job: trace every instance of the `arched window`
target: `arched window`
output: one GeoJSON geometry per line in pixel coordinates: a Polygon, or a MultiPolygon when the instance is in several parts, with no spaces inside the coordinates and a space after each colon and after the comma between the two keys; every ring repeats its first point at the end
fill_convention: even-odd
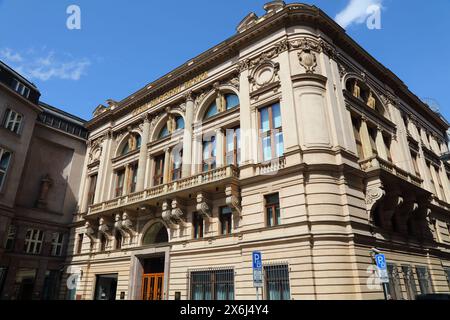
{"type": "Polygon", "coordinates": [[[163,128],[161,130],[159,134],[158,138],[161,139],[168,136],[169,134],[169,132],[167,124],[165,124],[163,128]]]}
{"type": "Polygon", "coordinates": [[[168,241],[168,236],[166,228],[162,223],[158,222],[158,223],[153,224],[147,231],[144,236],[142,242],[143,245],[149,245],[163,243],[167,243],[168,241]]]}
{"type": "Polygon", "coordinates": [[[387,115],[383,106],[383,105],[372,89],[365,83],[357,79],[353,78],[354,79],[349,79],[346,83],[346,88],[349,93],[354,97],[358,99],[362,102],[367,106],[374,110],[381,115],[387,118],[387,115]]]}
{"type": "Polygon", "coordinates": [[[141,145],[141,136],[138,134],[132,134],[127,140],[125,144],[123,145],[121,150],[120,151],[120,155],[124,155],[128,153],[137,149],[140,149],[141,145]]]}
{"type": "Polygon", "coordinates": [[[185,125],[184,120],[182,116],[178,116],[178,118],[177,116],[175,120],[176,122],[176,130],[184,129],[185,127],[185,125]]]}
{"type": "Polygon", "coordinates": [[[225,95],[226,105],[226,109],[229,110],[235,108],[240,104],[238,96],[235,94],[227,94],[225,95]]]}
{"type": "Polygon", "coordinates": [[[218,113],[217,105],[215,101],[211,103],[206,112],[205,115],[204,119],[207,119],[212,117],[218,113]]]}

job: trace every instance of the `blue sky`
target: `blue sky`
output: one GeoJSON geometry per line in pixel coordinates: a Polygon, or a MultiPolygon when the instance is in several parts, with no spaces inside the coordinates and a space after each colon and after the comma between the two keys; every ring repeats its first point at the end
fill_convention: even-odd
{"type": "MultiPolygon", "coordinates": [[[[233,35],[237,24],[251,11],[263,15],[263,6],[268,0],[226,0],[221,1],[203,0],[180,1],[116,0],[39,0],[0,0],[0,59],[27,75],[39,88],[42,94],[41,100],[86,119],[90,119],[94,108],[109,98],[120,100],[195,56],[233,35]],[[70,4],[77,4],[81,10],[81,30],[69,30],[66,26],[67,15],[66,10],[70,4]]],[[[450,0],[421,1],[383,0],[313,0],[305,2],[319,7],[346,27],[348,33],[371,54],[400,77],[416,95],[422,98],[431,98],[439,104],[441,113],[450,120],[450,64],[449,60],[450,44],[447,34],[450,30],[450,0]],[[368,30],[362,10],[371,4],[382,4],[381,30],[368,30]]]]}

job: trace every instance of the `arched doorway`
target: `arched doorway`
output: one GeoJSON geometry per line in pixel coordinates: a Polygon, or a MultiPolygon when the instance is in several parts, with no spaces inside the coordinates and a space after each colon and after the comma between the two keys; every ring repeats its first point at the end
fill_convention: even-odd
{"type": "MultiPolygon", "coordinates": [[[[163,300],[164,274],[164,268],[165,256],[153,256],[155,257],[147,258],[142,261],[143,270],[141,288],[141,300],[163,300]]],[[[148,246],[168,243],[169,240],[167,230],[164,224],[160,222],[157,222],[150,226],[143,236],[142,241],[142,246],[148,246]]]]}

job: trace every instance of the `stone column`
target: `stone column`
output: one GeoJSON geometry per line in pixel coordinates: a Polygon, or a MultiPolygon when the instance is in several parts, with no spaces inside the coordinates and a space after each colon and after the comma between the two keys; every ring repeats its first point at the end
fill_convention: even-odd
{"type": "Polygon", "coordinates": [[[215,129],[216,152],[216,167],[219,168],[224,166],[225,165],[224,156],[225,151],[224,148],[225,144],[224,141],[225,137],[224,136],[224,132],[222,128],[215,129]]]}
{"type": "Polygon", "coordinates": [[[194,101],[192,97],[192,92],[188,92],[186,95],[186,106],[185,117],[184,122],[185,120],[185,126],[183,138],[183,147],[182,170],[182,177],[184,178],[190,176],[192,171],[192,147],[193,133],[193,129],[192,124],[193,126],[194,108],[194,101]]]}
{"type": "Polygon", "coordinates": [[[363,152],[366,159],[373,156],[374,155],[372,149],[370,141],[369,133],[366,120],[364,117],[361,120],[360,135],[362,142],[363,152]]]}
{"type": "Polygon", "coordinates": [[[388,157],[386,149],[387,145],[386,147],[383,137],[382,131],[380,127],[377,128],[376,141],[375,140],[376,145],[378,154],[382,159],[387,161],[388,159],[388,157]]]}
{"type": "Polygon", "coordinates": [[[150,119],[147,113],[144,118],[143,130],[141,140],[141,144],[138,163],[137,179],[136,188],[136,192],[144,190],[145,176],[146,172],[147,158],[148,148],[148,144],[150,125],[150,119]]]}
{"type": "Polygon", "coordinates": [[[89,158],[91,150],[92,150],[91,146],[91,142],[90,139],[87,143],[87,147],[86,154],[82,170],[81,185],[78,197],[80,205],[78,212],[83,213],[87,211],[88,203],[88,196],[90,183],[90,179],[86,172],[88,171],[87,167],[89,163],[89,158]]]}
{"type": "Polygon", "coordinates": [[[170,152],[170,148],[166,148],[165,150],[164,169],[163,184],[165,184],[169,182],[170,180],[170,165],[171,159],[170,152]]]}
{"type": "Polygon", "coordinates": [[[250,72],[247,70],[243,70],[240,75],[240,88],[239,92],[240,108],[240,117],[241,139],[241,163],[243,166],[254,162],[252,158],[252,152],[254,141],[255,143],[253,132],[257,129],[252,127],[252,121],[251,117],[252,115],[250,103],[250,90],[248,77],[250,72]]]}
{"type": "Polygon", "coordinates": [[[202,151],[203,153],[202,146],[203,138],[202,134],[198,134],[194,137],[193,142],[192,165],[191,168],[192,175],[194,175],[200,172],[201,172],[202,160],[202,151]]]}

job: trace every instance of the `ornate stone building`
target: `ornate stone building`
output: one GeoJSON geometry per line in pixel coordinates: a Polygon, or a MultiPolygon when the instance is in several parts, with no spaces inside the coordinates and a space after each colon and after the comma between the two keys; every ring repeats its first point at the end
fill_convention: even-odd
{"type": "Polygon", "coordinates": [[[450,244],[450,165],[442,156],[448,152],[447,122],[416,97],[396,76],[367,53],[321,10],[313,6],[275,1],[265,5],[266,15],[249,14],[239,25],[235,35],[119,102],[109,100],[107,106],[99,105],[87,126],[90,132],[82,179],[80,210],[73,223],[67,272],[71,285],[67,295],[73,299],[255,299],[252,277],[252,251],[262,251],[264,276],[262,295],[264,299],[383,299],[381,286],[373,285],[372,247],[386,253],[390,278],[389,295],[396,299],[414,299],[418,293],[449,292],[450,244]]]}
{"type": "Polygon", "coordinates": [[[84,121],[39,101],[40,94],[37,87],[6,65],[0,61],[0,292],[0,299],[55,299],[59,297],[60,280],[63,271],[73,213],[77,211],[78,193],[80,186],[81,169],[85,156],[87,132],[84,126],[84,121]]]}

